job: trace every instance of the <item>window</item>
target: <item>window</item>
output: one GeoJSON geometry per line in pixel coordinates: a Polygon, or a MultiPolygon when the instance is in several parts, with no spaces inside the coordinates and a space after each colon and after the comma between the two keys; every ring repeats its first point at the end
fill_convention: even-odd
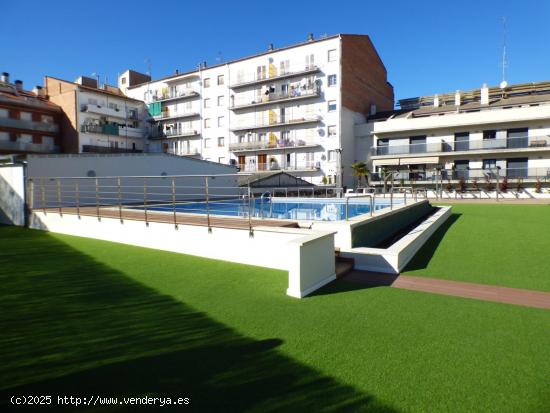
{"type": "Polygon", "coordinates": [[[32,120],[32,114],[29,112],[22,112],[24,111],[20,112],[20,119],[23,120],[32,120]]]}
{"type": "Polygon", "coordinates": [[[204,141],[204,148],[210,148],[210,143],[211,139],[209,138],[205,138],[204,141]]]}
{"type": "Polygon", "coordinates": [[[246,142],[246,138],[245,135],[239,135],[238,138],[238,142],[240,143],[244,143],[246,142]]]}
{"type": "Polygon", "coordinates": [[[337,130],[336,132],[336,127],[335,125],[331,125],[329,126],[328,127],[328,137],[332,137],[336,136],[337,130]]]}
{"type": "Polygon", "coordinates": [[[217,106],[220,107],[224,106],[224,96],[218,96],[217,101],[217,106]]]}
{"type": "Polygon", "coordinates": [[[336,101],[334,100],[329,100],[328,103],[328,111],[331,112],[336,111],[337,106],[336,105],[336,101]]]}
{"type": "Polygon", "coordinates": [[[210,128],[211,126],[211,122],[210,118],[205,118],[204,121],[204,128],[210,128]]]}
{"type": "Polygon", "coordinates": [[[284,60],[280,62],[280,75],[284,75],[288,73],[289,73],[289,60],[284,60]]]}
{"type": "Polygon", "coordinates": [[[328,161],[332,162],[337,160],[337,151],[333,150],[329,150],[331,151],[328,151],[328,161]]]}
{"type": "Polygon", "coordinates": [[[266,140],[266,133],[259,133],[258,137],[258,141],[263,142],[267,141],[266,140]]]}
{"type": "Polygon", "coordinates": [[[266,66],[264,65],[260,66],[257,66],[257,80],[261,80],[266,78],[266,66]]]}
{"type": "Polygon", "coordinates": [[[97,99],[92,98],[88,98],[88,103],[92,105],[96,105],[97,107],[98,103],[97,99]]]}
{"type": "Polygon", "coordinates": [[[337,75],[335,74],[328,76],[328,85],[329,87],[334,86],[337,84],[337,75]]]}
{"type": "Polygon", "coordinates": [[[218,127],[222,127],[225,126],[225,121],[224,116],[219,116],[221,117],[218,117],[217,121],[217,125],[218,127]]]}
{"type": "Polygon", "coordinates": [[[327,58],[328,62],[336,61],[337,59],[337,50],[335,49],[330,49],[332,50],[328,50],[328,54],[327,58]]]}
{"type": "Polygon", "coordinates": [[[290,131],[283,131],[281,134],[282,139],[286,146],[287,145],[290,143],[290,131]]]}
{"type": "Polygon", "coordinates": [[[224,75],[222,74],[223,75],[218,75],[217,80],[217,84],[220,85],[224,85],[224,75]]]}
{"type": "Polygon", "coordinates": [[[483,168],[484,170],[491,169],[495,170],[497,166],[497,162],[496,159],[484,159],[483,162],[483,168]]]}
{"type": "Polygon", "coordinates": [[[307,70],[316,68],[315,67],[314,60],[314,54],[309,54],[307,55],[306,56],[306,65],[305,69],[307,70]]]}
{"type": "Polygon", "coordinates": [[[210,86],[210,78],[205,78],[203,83],[203,87],[205,88],[209,88],[210,86]]]}
{"type": "Polygon", "coordinates": [[[224,145],[224,137],[219,137],[218,140],[218,147],[223,147],[224,145]]]}
{"type": "Polygon", "coordinates": [[[491,139],[496,139],[496,130],[486,130],[484,131],[483,132],[483,138],[484,140],[491,139]]]}
{"type": "Polygon", "coordinates": [[[204,102],[204,108],[210,108],[210,100],[209,98],[205,98],[203,102],[204,102]]]}
{"type": "Polygon", "coordinates": [[[121,84],[125,85],[126,83],[126,79],[127,78],[123,77],[121,79],[121,84]]]}
{"type": "Polygon", "coordinates": [[[288,95],[289,85],[287,84],[282,84],[281,87],[281,93],[283,96],[287,96],[288,95]]]}

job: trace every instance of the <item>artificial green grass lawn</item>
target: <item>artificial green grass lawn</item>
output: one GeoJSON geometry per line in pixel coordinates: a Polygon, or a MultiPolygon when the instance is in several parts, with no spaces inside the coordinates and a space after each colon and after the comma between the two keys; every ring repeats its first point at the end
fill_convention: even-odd
{"type": "Polygon", "coordinates": [[[452,205],[453,214],[449,220],[424,246],[409,264],[403,273],[409,275],[418,275],[430,277],[545,291],[550,291],[550,205],[476,205],[452,205]]]}
{"type": "MultiPolygon", "coordinates": [[[[7,397],[13,394],[28,394],[129,396],[160,395],[191,398],[192,407],[199,411],[274,411],[497,412],[542,412],[550,404],[550,311],[382,287],[369,289],[342,281],[333,283],[314,296],[299,301],[285,295],[288,275],[284,272],[93,240],[0,226],[0,329],[0,411],[7,411],[7,397]]],[[[132,411],[135,407],[118,406],[111,411],[132,411]]],[[[110,411],[90,407],[86,411],[110,411]]]]}

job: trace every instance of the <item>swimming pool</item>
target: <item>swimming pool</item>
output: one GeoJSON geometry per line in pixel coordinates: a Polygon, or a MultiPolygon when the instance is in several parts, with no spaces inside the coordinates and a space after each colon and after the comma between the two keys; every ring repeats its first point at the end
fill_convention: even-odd
{"type": "MultiPolygon", "coordinates": [[[[251,216],[268,218],[317,221],[331,221],[346,220],[346,200],[342,198],[316,198],[312,199],[296,198],[269,198],[262,200],[256,198],[251,208],[251,216]]],[[[176,204],[176,211],[184,213],[206,214],[227,216],[248,217],[248,199],[238,200],[208,202],[208,208],[205,202],[189,202],[176,204]]],[[[348,206],[348,218],[370,213],[370,198],[361,199],[350,199],[348,206]]],[[[173,212],[173,205],[164,205],[148,206],[147,210],[173,212]]],[[[391,206],[389,200],[375,199],[375,211],[391,206]]],[[[133,209],[144,209],[141,207],[133,209]]],[[[394,200],[394,204],[399,203],[394,200]]]]}

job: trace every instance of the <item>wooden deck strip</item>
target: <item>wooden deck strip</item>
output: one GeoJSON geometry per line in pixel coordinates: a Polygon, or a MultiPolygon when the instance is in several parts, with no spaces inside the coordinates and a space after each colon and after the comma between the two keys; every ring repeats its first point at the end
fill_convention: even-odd
{"type": "Polygon", "coordinates": [[[514,288],[439,279],[399,275],[395,275],[354,270],[343,278],[345,280],[365,284],[372,287],[379,286],[390,286],[396,288],[475,299],[503,303],[546,309],[550,309],[550,292],[546,292],[514,288]]]}
{"type": "MultiPolygon", "coordinates": [[[[146,221],[146,214],[148,222],[153,222],[174,224],[174,214],[170,213],[154,211],[147,211],[147,215],[143,210],[138,210],[122,209],[121,214],[117,208],[109,207],[99,207],[99,217],[104,218],[110,218],[127,220],[146,221]]],[[[237,229],[245,229],[249,228],[249,221],[245,218],[230,217],[210,216],[210,226],[215,227],[237,229]]],[[[199,215],[180,213],[176,213],[176,223],[179,225],[189,225],[208,226],[208,219],[206,215],[199,215]]],[[[281,227],[287,227],[298,228],[297,221],[287,220],[263,219],[253,218],[251,221],[252,227],[260,226],[281,227]]],[[[98,216],[96,207],[81,207],[78,212],[81,216],[98,216]]],[[[72,207],[62,209],[62,214],[77,215],[77,209],[72,207]]],[[[48,208],[45,213],[57,214],[60,213],[58,208],[48,208]]],[[[37,209],[38,213],[44,210],[37,209]]]]}

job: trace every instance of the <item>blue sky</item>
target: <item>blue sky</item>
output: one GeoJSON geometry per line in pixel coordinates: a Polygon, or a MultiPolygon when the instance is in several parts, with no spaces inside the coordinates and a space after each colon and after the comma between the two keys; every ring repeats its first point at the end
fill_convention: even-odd
{"type": "Polygon", "coordinates": [[[95,71],[114,84],[118,73],[130,68],[143,72],[147,70],[146,59],[150,60],[154,78],[194,68],[201,60],[212,64],[265,50],[269,43],[282,46],[305,40],[308,31],[316,35],[342,33],[369,34],[384,62],[397,99],[409,97],[477,88],[483,83],[497,85],[501,79],[502,30],[501,17],[506,15],[508,30],[508,82],[513,83],[550,80],[550,1],[486,1],[357,1],[205,1],[199,2],[166,0],[160,1],[34,1],[3,0],[0,33],[3,44],[0,50],[0,71],[9,71],[13,79],[23,79],[27,88],[41,83],[45,74],[72,80],[82,74],[89,75],[95,71]]]}

